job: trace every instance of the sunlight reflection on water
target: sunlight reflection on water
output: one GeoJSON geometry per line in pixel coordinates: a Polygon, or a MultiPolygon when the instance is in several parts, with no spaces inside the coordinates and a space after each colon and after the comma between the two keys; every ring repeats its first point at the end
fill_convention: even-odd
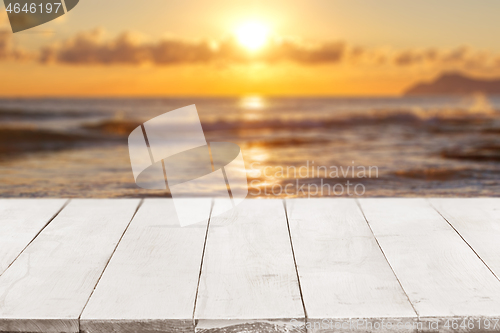
{"type": "Polygon", "coordinates": [[[242,107],[246,109],[257,110],[263,109],[265,106],[265,101],[262,97],[258,96],[248,96],[242,98],[240,104],[242,107]]]}

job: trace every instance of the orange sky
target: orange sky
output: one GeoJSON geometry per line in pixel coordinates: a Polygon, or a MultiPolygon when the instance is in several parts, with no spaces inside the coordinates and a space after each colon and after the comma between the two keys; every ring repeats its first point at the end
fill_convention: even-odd
{"type": "Polygon", "coordinates": [[[499,3],[487,0],[482,6],[461,0],[447,0],[439,3],[423,1],[418,4],[393,0],[378,2],[316,0],[312,1],[234,1],[218,0],[213,2],[148,0],[147,5],[137,0],[83,0],[72,12],[53,22],[16,34],[10,33],[4,7],[0,8],[0,96],[128,96],[189,95],[193,96],[264,95],[398,95],[416,80],[429,79],[446,70],[458,70],[478,75],[500,75],[500,48],[496,46],[496,30],[500,30],[493,8],[500,9],[499,3]],[[249,22],[257,22],[266,28],[265,42],[253,49],[238,36],[239,27],[249,22]]]}
{"type": "Polygon", "coordinates": [[[356,95],[360,94],[371,95],[388,95],[396,93],[409,84],[410,80],[400,77],[389,78],[381,81],[379,77],[356,76],[338,71],[330,66],[318,66],[310,68],[294,65],[269,66],[265,65],[240,66],[226,69],[216,69],[200,65],[168,67],[143,66],[139,67],[115,66],[110,67],[58,66],[44,66],[13,63],[2,70],[1,94],[5,96],[52,96],[56,95],[75,96],[118,96],[141,95],[151,96],[174,95],[208,96],[261,95],[356,95]],[[331,71],[329,75],[324,74],[331,71]]]}

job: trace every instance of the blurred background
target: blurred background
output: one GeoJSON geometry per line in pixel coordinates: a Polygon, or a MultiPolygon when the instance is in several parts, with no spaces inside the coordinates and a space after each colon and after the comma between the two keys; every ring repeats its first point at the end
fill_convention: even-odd
{"type": "MultiPolygon", "coordinates": [[[[386,0],[380,2],[341,0],[281,1],[226,1],[122,0],[118,1],[84,0],[69,13],[39,27],[12,34],[4,6],[0,4],[0,197],[128,197],[166,196],[165,191],[139,189],[134,182],[127,147],[128,134],[146,120],[179,107],[195,103],[208,141],[230,141],[240,145],[246,162],[252,196],[267,197],[265,189],[297,183],[298,175],[278,171],[290,167],[377,167],[378,173],[362,179],[348,174],[336,178],[311,172],[300,179],[300,184],[345,183],[347,179],[364,185],[364,196],[500,196],[500,51],[498,18],[500,3],[492,0],[477,2],[457,0],[406,2],[386,0]]],[[[304,196],[303,192],[293,191],[270,196],[304,196]]]]}

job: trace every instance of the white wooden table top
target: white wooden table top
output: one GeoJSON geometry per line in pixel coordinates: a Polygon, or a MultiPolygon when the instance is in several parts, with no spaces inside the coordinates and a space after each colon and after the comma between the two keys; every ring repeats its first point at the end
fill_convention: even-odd
{"type": "MultiPolygon", "coordinates": [[[[246,200],[234,209],[216,217],[206,216],[204,222],[186,227],[179,226],[171,199],[0,199],[0,332],[250,332],[500,332],[500,198],[396,198],[326,199],[246,200]]],[[[209,199],[183,199],[182,204],[195,208],[209,199]]],[[[222,199],[214,199],[212,211],[228,203],[222,199]]]]}

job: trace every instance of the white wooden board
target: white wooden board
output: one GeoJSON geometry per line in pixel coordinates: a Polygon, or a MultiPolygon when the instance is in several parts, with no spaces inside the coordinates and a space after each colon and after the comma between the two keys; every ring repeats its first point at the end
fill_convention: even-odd
{"type": "MultiPolygon", "coordinates": [[[[239,331],[260,329],[266,331],[282,330],[293,319],[304,321],[304,312],[291,248],[283,202],[279,200],[250,200],[246,199],[233,210],[213,218],[210,222],[195,313],[199,330],[212,328],[216,330],[226,326],[237,326],[239,331]]],[[[218,205],[227,206],[227,201],[215,199],[214,211],[218,205]]]]}
{"type": "MultiPolygon", "coordinates": [[[[452,328],[453,321],[470,326],[473,318],[473,331],[500,331],[500,322],[494,330],[485,326],[500,318],[500,246],[500,198],[454,199],[359,199],[361,211],[352,199],[334,199],[288,200],[291,240],[282,200],[246,200],[235,209],[212,218],[208,226],[204,223],[182,228],[178,226],[169,199],[147,199],[130,224],[140,199],[75,199],[59,212],[66,199],[0,200],[0,292],[0,332],[190,332],[194,331],[237,332],[303,331],[297,328],[305,319],[300,287],[310,324],[324,324],[323,319],[345,323],[357,318],[368,319],[372,326],[393,322],[415,323],[414,308],[418,315],[417,331],[437,332],[431,324],[440,319],[439,331],[468,331],[461,327],[452,328]],[[300,278],[300,285],[295,266],[294,253],[300,278]]],[[[228,200],[216,200],[212,213],[217,214],[232,205],[228,200]]],[[[198,199],[191,210],[194,215],[212,199],[198,199]]],[[[382,332],[388,329],[358,327],[358,331],[382,332]]],[[[336,332],[353,332],[355,325],[332,330],[336,332]]],[[[411,327],[392,327],[398,331],[412,331],[411,327]]],[[[315,326],[308,331],[332,332],[315,326]]]]}
{"type": "MultiPolygon", "coordinates": [[[[354,199],[294,199],[286,201],[287,212],[295,257],[305,306],[310,326],[318,328],[310,331],[321,331],[321,328],[335,328],[335,323],[339,327],[351,318],[362,318],[372,325],[384,318],[390,317],[394,320],[411,322],[417,319],[416,314],[379,247],[357,204],[354,199]]],[[[356,325],[350,331],[365,331],[366,325],[356,325]]]]}
{"type": "Polygon", "coordinates": [[[6,270],[23,250],[49,222],[62,208],[67,201],[66,199],[0,199],[0,275],[6,270]]]}
{"type": "Polygon", "coordinates": [[[112,254],[135,212],[140,200],[136,199],[76,199],[71,201],[23,252],[11,266],[0,278],[0,332],[78,332],[80,315],[112,254]]]}
{"type": "MultiPolygon", "coordinates": [[[[209,216],[209,209],[204,222],[185,227],[180,227],[172,199],[147,199],[143,203],[115,252],[95,291],[81,317],[81,332],[194,332],[193,313],[209,216]]],[[[184,199],[182,204],[193,210],[208,199],[184,199]]]]}
{"type": "Polygon", "coordinates": [[[474,250],[477,254],[495,274],[500,279],[500,198],[437,198],[428,200],[438,211],[457,231],[474,250]]]}
{"type": "Polygon", "coordinates": [[[421,318],[432,317],[500,317],[500,282],[461,238],[425,199],[384,199],[359,199],[362,209],[378,241],[412,303],[421,318]]]}

